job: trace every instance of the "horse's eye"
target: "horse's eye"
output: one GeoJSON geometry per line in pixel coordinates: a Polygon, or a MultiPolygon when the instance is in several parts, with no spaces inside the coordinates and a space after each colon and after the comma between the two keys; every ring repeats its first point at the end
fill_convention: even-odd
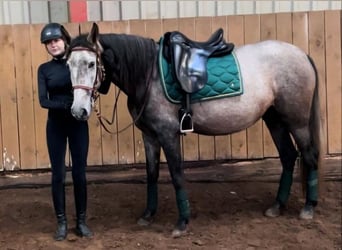
{"type": "Polygon", "coordinates": [[[88,66],[88,68],[93,68],[95,66],[95,62],[90,62],[88,66]]]}

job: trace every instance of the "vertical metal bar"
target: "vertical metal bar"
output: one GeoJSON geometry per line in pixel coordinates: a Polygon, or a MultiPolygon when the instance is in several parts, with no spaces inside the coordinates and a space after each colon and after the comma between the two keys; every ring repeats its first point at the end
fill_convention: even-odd
{"type": "Polygon", "coordinates": [[[51,3],[52,2],[48,1],[48,22],[51,22],[51,3]]]}
{"type": "Polygon", "coordinates": [[[275,0],[272,0],[272,12],[275,13],[275,0]]]}
{"type": "Polygon", "coordinates": [[[215,16],[218,16],[218,2],[219,1],[215,0],[215,6],[214,4],[215,12],[215,16]]]}
{"type": "Polygon", "coordinates": [[[31,24],[32,23],[31,12],[31,2],[28,2],[28,23],[31,24]]]}
{"type": "Polygon", "coordinates": [[[158,19],[161,19],[161,5],[160,1],[157,2],[158,10],[158,19]]]}
{"type": "Polygon", "coordinates": [[[100,9],[100,20],[103,21],[103,1],[101,0],[100,3],[100,7],[99,5],[100,9]]]}
{"type": "Polygon", "coordinates": [[[199,15],[199,1],[196,1],[196,17],[200,16],[199,15]]]}
{"type": "Polygon", "coordinates": [[[142,19],[142,8],[141,1],[142,0],[138,1],[139,15],[139,19],[142,19]]]}
{"type": "Polygon", "coordinates": [[[119,3],[119,12],[120,20],[124,19],[123,18],[123,12],[122,7],[123,9],[122,2],[121,0],[119,3]]]}

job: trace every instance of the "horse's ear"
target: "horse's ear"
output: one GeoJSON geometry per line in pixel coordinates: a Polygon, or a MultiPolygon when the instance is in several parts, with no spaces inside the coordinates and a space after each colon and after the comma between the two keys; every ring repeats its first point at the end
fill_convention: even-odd
{"type": "Polygon", "coordinates": [[[63,35],[66,41],[64,41],[68,44],[66,45],[70,45],[71,40],[71,36],[70,35],[63,25],[61,25],[61,32],[63,35]]]}
{"type": "Polygon", "coordinates": [[[97,43],[99,34],[99,30],[98,25],[94,22],[92,26],[92,28],[89,34],[88,35],[87,39],[90,43],[95,44],[97,43]]]}

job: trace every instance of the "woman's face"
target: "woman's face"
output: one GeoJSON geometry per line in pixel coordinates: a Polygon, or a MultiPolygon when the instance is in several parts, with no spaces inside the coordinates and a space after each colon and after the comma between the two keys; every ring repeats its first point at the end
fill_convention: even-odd
{"type": "Polygon", "coordinates": [[[47,50],[50,55],[54,57],[58,56],[65,53],[65,44],[63,39],[59,38],[55,39],[53,39],[48,41],[45,43],[46,47],[47,50]]]}

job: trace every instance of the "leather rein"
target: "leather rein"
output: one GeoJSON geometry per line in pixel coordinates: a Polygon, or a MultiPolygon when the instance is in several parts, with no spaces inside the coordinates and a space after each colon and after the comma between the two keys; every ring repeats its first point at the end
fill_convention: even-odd
{"type": "Polygon", "coordinates": [[[115,113],[116,113],[119,96],[121,92],[120,87],[116,97],[114,106],[111,120],[108,119],[102,116],[99,109],[97,101],[100,95],[97,90],[101,84],[101,83],[105,78],[105,69],[101,59],[101,55],[99,51],[94,49],[85,47],[78,46],[71,49],[70,53],[74,51],[88,51],[92,52],[96,54],[96,74],[94,82],[92,87],[87,86],[79,84],[77,85],[73,85],[73,89],[82,89],[92,91],[92,98],[93,108],[100,123],[103,128],[109,133],[114,134],[118,134],[124,131],[134,124],[139,120],[146,105],[147,100],[147,94],[150,89],[150,79],[153,73],[153,69],[151,69],[150,75],[148,79],[147,78],[148,85],[144,95],[144,100],[143,105],[139,111],[138,115],[132,122],[122,129],[118,131],[114,132],[108,129],[107,125],[111,126],[114,122],[115,113]],[[106,123],[105,125],[104,120],[106,123]]]}

